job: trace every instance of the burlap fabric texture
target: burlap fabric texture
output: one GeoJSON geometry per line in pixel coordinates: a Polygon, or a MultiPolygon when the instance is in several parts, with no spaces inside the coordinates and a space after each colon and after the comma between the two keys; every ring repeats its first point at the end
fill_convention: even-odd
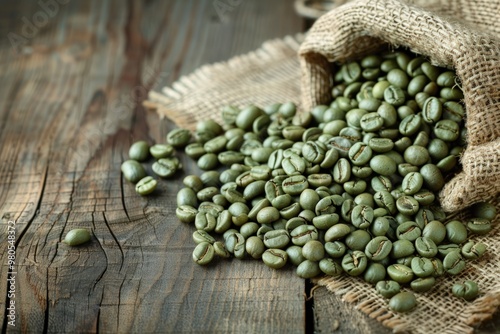
{"type": "MultiPolygon", "coordinates": [[[[433,64],[454,68],[460,78],[467,108],[467,125],[469,129],[469,146],[462,159],[464,171],[446,186],[449,192],[460,194],[461,201],[453,202],[448,208],[461,208],[481,198],[492,197],[500,211],[499,182],[499,150],[500,112],[499,65],[500,8],[497,2],[479,1],[470,4],[466,1],[435,2],[423,1],[409,5],[394,1],[356,1],[337,8],[316,22],[301,47],[302,36],[269,41],[256,51],[219,63],[204,66],[159,92],[151,92],[149,99],[160,115],[169,117],[180,127],[194,129],[198,120],[210,118],[221,121],[219,110],[229,104],[243,107],[249,104],[263,106],[276,102],[292,101],[299,104],[303,112],[308,112],[313,105],[328,101],[329,85],[329,62],[342,61],[378,50],[385,44],[404,46],[429,57],[433,64]],[[302,102],[300,93],[302,79],[302,102]],[[301,57],[297,56],[299,48],[301,57]]],[[[488,246],[488,253],[478,261],[468,261],[466,270],[459,275],[439,278],[435,287],[430,292],[417,294],[418,308],[409,314],[396,314],[387,309],[387,300],[378,295],[372,286],[357,277],[323,277],[315,281],[354,305],[358,309],[397,332],[424,333],[470,333],[476,325],[490,318],[500,304],[500,225],[496,217],[493,230],[488,235],[471,239],[483,242],[488,246]],[[467,279],[475,280],[481,288],[481,296],[473,302],[466,302],[451,295],[451,285],[467,279]]]]}
{"type": "Polygon", "coordinates": [[[330,66],[331,62],[341,62],[375,52],[383,45],[401,46],[428,57],[432,64],[455,69],[465,96],[464,102],[467,110],[468,146],[461,159],[464,170],[447,183],[440,195],[441,205],[448,212],[464,208],[473,203],[496,196],[500,190],[500,1],[471,1],[465,0],[445,1],[417,1],[419,5],[412,5],[396,0],[362,0],[348,3],[324,15],[315,22],[300,49],[302,77],[302,106],[306,111],[319,104],[330,102],[331,75],[330,66]]]}

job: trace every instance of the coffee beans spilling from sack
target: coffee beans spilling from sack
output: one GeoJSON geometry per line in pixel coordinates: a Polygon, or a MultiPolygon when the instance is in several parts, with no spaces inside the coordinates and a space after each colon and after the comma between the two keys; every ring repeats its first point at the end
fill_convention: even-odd
{"type": "MultiPolygon", "coordinates": [[[[399,292],[402,284],[417,292],[430,291],[440,276],[458,274],[466,268],[466,260],[477,259],[486,252],[484,243],[468,241],[471,234],[487,234],[496,213],[493,205],[481,202],[473,207],[474,217],[467,221],[449,219],[437,203],[437,194],[450,176],[459,170],[458,158],[466,144],[465,114],[460,87],[453,72],[433,66],[423,57],[398,51],[369,56],[338,66],[330,105],[319,105],[309,112],[298,113],[293,103],[276,104],[262,108],[251,106],[241,109],[229,106],[222,110],[223,125],[210,120],[199,123],[193,136],[195,141],[185,145],[185,153],[196,160],[203,174],[185,176],[184,186],[177,194],[177,216],[182,222],[195,224],[193,261],[204,266],[217,257],[228,257],[261,259],[267,266],[277,269],[289,264],[296,266],[297,276],[311,278],[322,274],[359,276],[376,287],[380,294],[391,299],[388,306],[396,312],[410,312],[417,304],[412,292],[399,292]]],[[[471,300],[480,288],[475,287],[473,293],[464,292],[466,288],[454,287],[453,294],[471,300]]]]}

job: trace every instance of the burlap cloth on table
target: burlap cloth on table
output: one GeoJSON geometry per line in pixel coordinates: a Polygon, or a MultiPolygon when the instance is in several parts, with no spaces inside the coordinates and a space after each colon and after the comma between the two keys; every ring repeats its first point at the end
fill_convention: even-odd
{"type": "MultiPolygon", "coordinates": [[[[395,0],[389,1],[362,0],[348,3],[333,10],[320,18],[309,31],[303,43],[303,35],[265,42],[262,47],[251,53],[233,58],[225,62],[204,66],[160,92],[151,92],[149,98],[161,116],[167,116],[179,126],[194,129],[197,120],[209,118],[221,121],[219,110],[226,105],[244,106],[251,104],[262,106],[276,102],[292,101],[300,105],[302,112],[308,112],[313,105],[327,102],[330,89],[330,62],[355,58],[377,50],[383,45],[402,46],[427,56],[433,64],[456,69],[464,93],[467,112],[468,146],[461,159],[463,171],[447,183],[440,196],[443,207],[448,211],[463,209],[471,203],[491,198],[500,212],[500,158],[500,5],[498,1],[470,1],[465,0],[445,1],[414,1],[410,4],[395,0]]],[[[376,293],[373,287],[360,279],[346,276],[322,278],[315,280],[360,310],[396,331],[405,331],[415,333],[470,333],[476,325],[490,318],[500,304],[500,226],[498,214],[492,231],[486,236],[472,238],[488,245],[488,253],[481,260],[469,261],[466,270],[459,275],[440,278],[431,292],[417,294],[418,308],[409,314],[396,314],[387,309],[387,301],[376,293]],[[482,295],[473,302],[466,302],[451,295],[451,285],[469,279],[478,282],[482,295]]]]}

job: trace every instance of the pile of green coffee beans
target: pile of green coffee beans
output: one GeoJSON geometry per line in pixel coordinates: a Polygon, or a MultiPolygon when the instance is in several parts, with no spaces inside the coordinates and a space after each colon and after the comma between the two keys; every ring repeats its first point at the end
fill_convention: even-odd
{"type": "Polygon", "coordinates": [[[168,178],[173,177],[178,170],[183,169],[179,159],[175,156],[176,148],[184,147],[191,139],[191,135],[189,131],[180,129],[176,129],[167,134],[167,144],[156,144],[151,146],[145,141],[138,141],[132,144],[129,150],[129,159],[122,163],[121,170],[125,178],[129,181],[136,184],[135,191],[141,195],[148,195],[156,189],[158,181],[151,176],[147,176],[144,166],[140,163],[148,160],[150,156],[154,157],[156,161],[152,165],[152,169],[155,174],[162,178],[168,178]]]}
{"type": "MultiPolygon", "coordinates": [[[[485,243],[469,241],[469,236],[489,233],[496,212],[493,204],[481,203],[472,206],[472,218],[465,222],[447,218],[436,198],[445,181],[458,170],[458,158],[465,144],[463,95],[453,72],[432,65],[423,57],[399,51],[370,56],[341,65],[334,77],[331,105],[319,105],[309,112],[298,113],[293,103],[275,104],[262,108],[251,106],[241,109],[229,106],[222,110],[223,125],[210,120],[200,122],[192,136],[179,129],[186,138],[185,153],[196,160],[203,174],[186,176],[177,197],[177,216],[182,222],[195,224],[193,260],[203,266],[218,257],[228,257],[261,259],[267,266],[277,269],[289,264],[296,266],[297,276],[311,278],[321,274],[358,276],[371,283],[382,296],[390,298],[389,307],[396,312],[409,312],[416,306],[416,298],[411,291],[400,292],[403,285],[418,293],[431,290],[441,275],[457,275],[465,269],[466,261],[480,258],[486,251],[485,243]]],[[[469,301],[479,294],[477,285],[467,282],[452,288],[454,294],[469,301]]]]}

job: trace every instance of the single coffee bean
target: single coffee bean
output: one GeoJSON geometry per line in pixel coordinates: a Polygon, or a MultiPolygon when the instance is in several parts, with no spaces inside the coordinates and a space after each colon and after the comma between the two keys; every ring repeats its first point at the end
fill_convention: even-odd
{"type": "Polygon", "coordinates": [[[334,241],[332,242],[325,242],[325,243],[324,247],[326,252],[330,257],[335,258],[340,258],[344,256],[346,252],[346,248],[345,244],[340,241],[334,241]]]}
{"type": "Polygon", "coordinates": [[[372,149],[366,144],[359,142],[358,142],[352,146],[349,150],[348,156],[351,161],[354,165],[360,166],[364,165],[369,162],[369,161],[372,156],[372,149]]]}
{"type": "Polygon", "coordinates": [[[346,236],[344,242],[347,247],[351,250],[364,251],[371,239],[371,235],[365,230],[354,230],[346,236]]]}
{"type": "Polygon", "coordinates": [[[214,244],[216,240],[206,231],[202,230],[198,230],[194,232],[193,233],[192,238],[195,243],[198,244],[202,242],[207,242],[211,244],[214,244]]]}
{"type": "Polygon", "coordinates": [[[458,283],[453,285],[452,288],[452,292],[456,297],[465,299],[467,301],[471,301],[475,299],[479,294],[479,290],[478,285],[476,282],[470,280],[466,280],[463,284],[458,283]]]}
{"type": "Polygon", "coordinates": [[[416,298],[414,294],[410,292],[400,292],[394,296],[390,299],[389,304],[390,309],[396,312],[400,313],[404,313],[412,311],[417,305],[417,303],[416,298]]]}
{"type": "Polygon", "coordinates": [[[256,236],[251,236],[246,239],[246,243],[245,245],[246,251],[252,258],[256,259],[260,259],[266,249],[263,240],[256,236]]]}
{"type": "Polygon", "coordinates": [[[465,267],[465,262],[462,257],[459,251],[452,251],[446,255],[443,261],[443,266],[445,271],[451,275],[455,275],[463,271],[465,267]]]}
{"type": "Polygon", "coordinates": [[[419,203],[412,197],[406,195],[401,197],[396,200],[396,205],[399,212],[406,215],[413,215],[417,213],[420,207],[419,203]]]}
{"type": "Polygon", "coordinates": [[[384,280],[386,281],[381,281],[377,282],[375,287],[377,292],[385,298],[392,298],[392,297],[400,292],[400,285],[398,282],[391,280],[384,280]]]}
{"type": "Polygon", "coordinates": [[[411,289],[416,292],[425,292],[429,291],[434,287],[436,280],[434,277],[430,276],[431,277],[421,277],[414,280],[410,283],[411,289]]]}
{"type": "Polygon", "coordinates": [[[68,232],[62,242],[70,246],[75,246],[83,244],[91,240],[91,235],[88,229],[82,228],[76,228],[78,229],[73,229],[68,232]]]}
{"type": "Polygon", "coordinates": [[[262,255],[262,259],[265,264],[269,267],[274,269],[278,269],[284,267],[288,260],[288,256],[287,252],[281,249],[266,249],[262,255]]]}
{"type": "Polygon", "coordinates": [[[204,150],[203,145],[204,144],[198,143],[191,143],[186,146],[184,150],[187,155],[193,159],[197,159],[206,153],[208,153],[204,150]]]}
{"type": "Polygon", "coordinates": [[[191,206],[187,205],[181,205],[176,208],[176,215],[178,219],[182,222],[187,223],[194,223],[196,215],[198,212],[198,210],[191,206]]]}
{"type": "Polygon", "coordinates": [[[423,184],[423,178],[421,174],[417,172],[409,172],[404,178],[402,182],[402,188],[406,195],[412,195],[418,192],[421,188],[423,184]]]}
{"type": "Polygon", "coordinates": [[[432,239],[424,237],[420,237],[415,240],[415,247],[419,255],[426,258],[431,258],[437,255],[438,251],[437,245],[436,245],[432,239]]]}
{"type": "Polygon", "coordinates": [[[399,87],[393,85],[389,85],[384,91],[383,97],[385,101],[386,102],[394,106],[399,106],[404,104],[405,100],[406,100],[404,91],[399,87]]]}
{"type": "Polygon", "coordinates": [[[261,224],[269,224],[276,221],[280,218],[280,214],[277,208],[270,206],[264,208],[257,213],[257,221],[261,224]]]}
{"type": "Polygon", "coordinates": [[[176,148],[179,148],[184,147],[188,144],[191,139],[191,133],[189,130],[185,129],[178,128],[170,131],[167,135],[166,140],[167,138],[167,143],[171,145],[176,148]]]}
{"type": "Polygon", "coordinates": [[[305,259],[312,261],[319,261],[324,258],[325,254],[324,246],[323,243],[317,240],[309,240],[302,248],[302,255],[303,255],[305,259]]]}
{"type": "Polygon", "coordinates": [[[290,236],[287,231],[283,229],[284,230],[273,230],[266,233],[263,240],[264,244],[267,248],[272,248],[283,249],[289,244],[290,240],[290,236]]]}
{"type": "Polygon", "coordinates": [[[329,258],[324,258],[319,261],[319,267],[322,272],[327,275],[332,276],[338,276],[342,274],[343,273],[343,269],[341,265],[333,259],[329,258]]]}
{"type": "Polygon", "coordinates": [[[380,281],[384,281],[386,274],[386,270],[383,264],[379,263],[371,262],[367,267],[364,273],[363,277],[365,281],[371,284],[375,284],[380,281]]]}
{"type": "Polygon", "coordinates": [[[460,244],[464,242],[467,238],[468,234],[467,235],[467,230],[465,226],[462,222],[457,220],[454,220],[449,222],[445,225],[446,229],[446,234],[447,238],[451,243],[460,244]]]}
{"type": "Polygon", "coordinates": [[[147,159],[149,156],[149,144],[145,141],[138,141],[134,143],[130,146],[129,153],[129,158],[133,160],[139,161],[143,161],[147,159]]]}
{"type": "Polygon", "coordinates": [[[387,267],[387,272],[391,279],[399,283],[409,283],[413,278],[414,274],[411,268],[407,266],[399,264],[393,264],[387,267]]]}
{"type": "Polygon", "coordinates": [[[356,205],[353,209],[351,215],[351,220],[352,224],[358,228],[363,229],[367,229],[373,221],[374,218],[373,213],[373,209],[370,207],[366,205],[356,205]]]}
{"type": "Polygon", "coordinates": [[[490,203],[484,202],[480,202],[471,206],[471,213],[476,217],[490,220],[490,221],[494,219],[496,215],[496,209],[494,205],[490,203]]]}
{"type": "Polygon", "coordinates": [[[224,245],[225,244],[220,241],[217,241],[213,243],[214,251],[215,254],[220,257],[225,258],[229,258],[231,255],[224,245]]]}
{"type": "Polygon", "coordinates": [[[405,239],[410,241],[414,241],[419,237],[421,236],[421,230],[416,223],[412,221],[408,221],[401,224],[397,227],[396,234],[398,239],[405,239]]]}
{"type": "Polygon", "coordinates": [[[458,138],[460,134],[460,128],[458,124],[454,121],[450,120],[440,120],[435,124],[434,129],[434,134],[435,134],[437,138],[441,139],[446,142],[452,142],[458,139],[458,138]]]}
{"type": "MultiPolygon", "coordinates": [[[[369,260],[378,261],[385,259],[390,253],[392,248],[392,243],[387,237],[383,236],[379,236],[372,239],[366,246],[364,251],[366,255],[369,260]]],[[[437,248],[436,251],[437,253],[437,248]]]]}
{"type": "Polygon", "coordinates": [[[160,159],[152,165],[152,168],[155,173],[156,174],[161,177],[166,178],[173,176],[177,170],[178,170],[183,167],[182,166],[177,158],[173,157],[171,158],[162,158],[160,159]]]}
{"type": "Polygon", "coordinates": [[[406,116],[401,122],[399,126],[399,132],[404,136],[411,136],[415,134],[420,130],[422,123],[422,116],[418,115],[411,114],[411,115],[406,116]]]}
{"type": "Polygon", "coordinates": [[[138,194],[143,195],[147,195],[151,193],[155,190],[157,186],[157,182],[153,177],[149,176],[146,177],[141,179],[136,185],[135,189],[138,194]]]}
{"type": "Polygon", "coordinates": [[[284,180],[282,185],[283,189],[284,192],[293,196],[296,195],[300,195],[302,191],[303,191],[308,188],[309,185],[306,177],[302,175],[294,175],[284,180]]]}
{"type": "Polygon", "coordinates": [[[321,270],[319,266],[319,263],[315,261],[306,260],[304,261],[297,267],[296,272],[297,276],[301,277],[302,278],[312,278],[319,275],[321,272],[321,270]]]}
{"type": "Polygon", "coordinates": [[[481,218],[471,218],[467,223],[467,227],[473,234],[484,235],[491,231],[492,229],[491,221],[487,219],[481,218]]]}
{"type": "Polygon", "coordinates": [[[173,146],[168,144],[155,144],[149,148],[149,151],[152,156],[157,159],[170,157],[173,156],[175,150],[173,146]]]}
{"type": "Polygon", "coordinates": [[[366,255],[361,251],[354,251],[351,253],[345,254],[343,258],[341,263],[342,267],[347,274],[351,276],[358,276],[362,274],[366,268],[368,263],[366,255]]]}
{"type": "Polygon", "coordinates": [[[146,172],[143,166],[138,162],[134,160],[127,160],[121,164],[121,170],[126,180],[130,181],[128,182],[136,183],[145,177],[146,177],[146,172]]]}
{"type": "Polygon", "coordinates": [[[438,245],[445,239],[446,235],[446,229],[445,225],[440,222],[436,220],[432,220],[434,221],[430,221],[427,225],[426,224],[422,231],[422,236],[431,240],[437,245],[438,245]]]}
{"type": "Polygon", "coordinates": [[[199,230],[203,230],[207,232],[210,232],[214,230],[217,222],[217,220],[216,216],[212,215],[211,213],[205,212],[198,212],[198,213],[195,218],[195,227],[199,230]]]}
{"type": "Polygon", "coordinates": [[[411,255],[414,254],[415,250],[414,243],[408,240],[404,239],[399,239],[401,240],[397,240],[392,243],[391,253],[390,254],[392,258],[397,259],[406,257],[411,255]]]}
{"type": "Polygon", "coordinates": [[[376,173],[385,176],[389,176],[393,175],[396,171],[397,170],[397,166],[394,160],[393,160],[389,157],[385,155],[376,155],[374,156],[373,156],[369,163],[372,170],[376,173]]]}
{"type": "Polygon", "coordinates": [[[205,265],[209,263],[213,260],[214,254],[214,249],[213,245],[207,242],[200,242],[195,248],[192,255],[193,261],[200,265],[205,265]]]}
{"type": "Polygon", "coordinates": [[[468,242],[464,244],[461,250],[461,255],[467,259],[471,260],[479,258],[486,252],[487,248],[487,247],[484,243],[480,242],[476,243],[473,241],[468,241],[468,242]]]}
{"type": "Polygon", "coordinates": [[[427,277],[433,275],[434,271],[434,267],[432,262],[430,259],[422,257],[422,258],[416,256],[412,258],[411,263],[411,268],[416,277],[427,277]]]}
{"type": "Polygon", "coordinates": [[[185,187],[186,188],[182,188],[178,191],[176,199],[177,199],[177,206],[179,207],[183,205],[187,205],[192,207],[194,208],[198,207],[198,201],[196,195],[196,194],[193,190],[193,189],[185,187]]]}

